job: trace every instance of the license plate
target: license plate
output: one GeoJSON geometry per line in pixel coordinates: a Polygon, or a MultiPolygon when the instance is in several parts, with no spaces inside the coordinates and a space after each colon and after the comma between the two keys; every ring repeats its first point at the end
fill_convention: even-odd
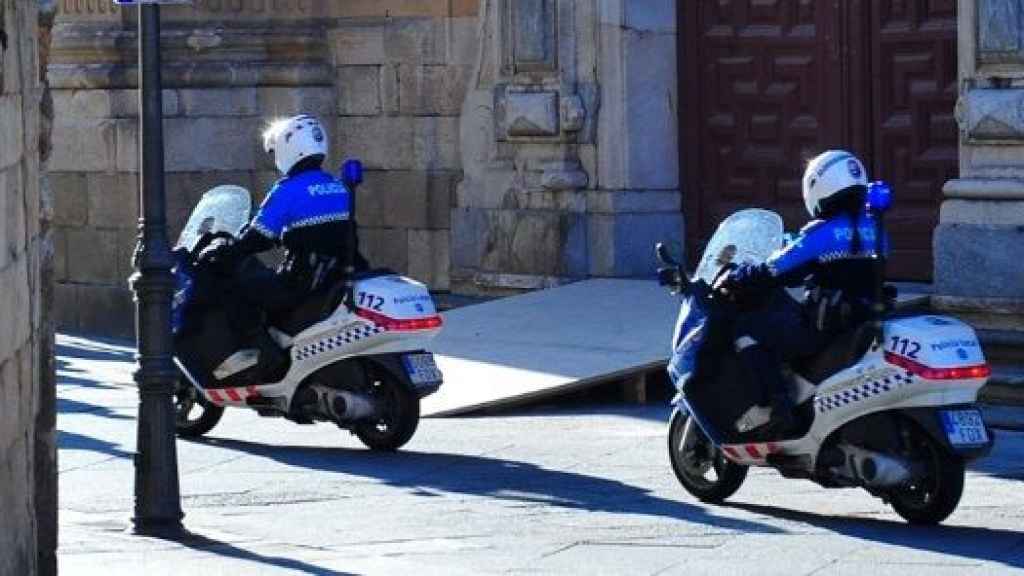
{"type": "Polygon", "coordinates": [[[443,381],[443,376],[436,364],[433,355],[428,353],[421,354],[412,354],[403,356],[403,363],[407,373],[412,383],[417,386],[423,386],[427,385],[438,384],[443,381]]]}
{"type": "Polygon", "coordinates": [[[966,410],[952,410],[940,411],[941,419],[944,429],[951,444],[955,446],[961,446],[982,445],[988,443],[988,435],[983,422],[981,411],[974,409],[966,410]]]}

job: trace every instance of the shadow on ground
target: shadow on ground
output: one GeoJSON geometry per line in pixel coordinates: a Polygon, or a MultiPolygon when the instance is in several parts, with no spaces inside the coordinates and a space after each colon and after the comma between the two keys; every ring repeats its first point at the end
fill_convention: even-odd
{"type": "Polygon", "coordinates": [[[987,528],[956,526],[913,526],[901,521],[896,521],[830,516],[764,505],[735,502],[725,504],[730,507],[761,515],[803,523],[839,534],[885,545],[903,547],[908,549],[953,555],[974,560],[994,562],[1015,568],[1024,568],[1024,532],[987,528]]]}
{"type": "Polygon", "coordinates": [[[430,490],[477,496],[530,505],[622,514],[631,514],[697,522],[733,531],[751,533],[784,533],[782,529],[765,524],[713,515],[703,507],[653,496],[649,490],[612,480],[578,473],[544,468],[530,463],[482,456],[404,451],[394,455],[338,448],[267,445],[232,439],[205,439],[196,441],[270,459],[291,466],[376,479],[392,486],[410,489],[412,493],[426,497],[435,496],[430,490]]]}
{"type": "Polygon", "coordinates": [[[110,456],[128,459],[132,458],[133,454],[120,449],[119,445],[92,437],[62,430],[58,430],[58,435],[57,442],[59,450],[79,450],[92,451],[110,456]]]}
{"type": "Polygon", "coordinates": [[[262,555],[210,537],[188,531],[151,535],[156,538],[177,543],[187,548],[216,555],[280,568],[317,576],[353,576],[349,573],[340,572],[298,560],[278,556],[262,555]]]}

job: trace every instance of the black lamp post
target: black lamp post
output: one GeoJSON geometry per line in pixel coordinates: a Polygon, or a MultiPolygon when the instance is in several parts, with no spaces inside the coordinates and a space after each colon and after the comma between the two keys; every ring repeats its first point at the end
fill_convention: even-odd
{"type": "Polygon", "coordinates": [[[141,123],[141,179],[139,237],[133,260],[136,271],[130,282],[135,293],[138,368],[134,374],[140,397],[135,461],[135,505],[133,521],[136,533],[163,534],[181,531],[183,514],[180,503],[179,484],[175,439],[175,416],[173,398],[178,374],[172,360],[173,344],[170,326],[170,313],[173,288],[172,257],[167,236],[165,208],[160,37],[160,5],[144,4],[139,7],[139,60],[141,123]]]}

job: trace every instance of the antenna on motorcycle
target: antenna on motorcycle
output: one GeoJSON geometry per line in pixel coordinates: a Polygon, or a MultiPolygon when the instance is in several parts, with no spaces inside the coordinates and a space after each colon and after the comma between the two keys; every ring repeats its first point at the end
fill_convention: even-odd
{"type": "Polygon", "coordinates": [[[878,341],[882,343],[884,336],[884,318],[886,310],[884,293],[887,243],[885,237],[884,214],[892,207],[892,190],[890,185],[882,180],[868,184],[866,198],[866,208],[874,223],[874,240],[875,251],[873,261],[874,284],[873,289],[872,318],[878,341]]]}
{"type": "Polygon", "coordinates": [[[357,227],[356,216],[357,188],[363,181],[363,165],[359,159],[347,159],[341,167],[341,180],[350,191],[349,222],[343,265],[346,301],[349,308],[354,310],[355,304],[354,292],[355,278],[355,268],[357,245],[357,227]]]}

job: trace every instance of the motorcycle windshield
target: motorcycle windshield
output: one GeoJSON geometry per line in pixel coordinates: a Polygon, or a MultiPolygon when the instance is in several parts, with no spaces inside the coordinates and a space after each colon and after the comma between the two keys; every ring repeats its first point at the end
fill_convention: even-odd
{"type": "Polygon", "coordinates": [[[249,191],[243,187],[232,185],[222,185],[211,189],[205,193],[193,210],[189,219],[179,236],[176,248],[184,248],[191,252],[203,234],[225,232],[237,237],[242,229],[249,221],[252,209],[252,200],[249,191]]]}
{"type": "Polygon", "coordinates": [[[774,252],[783,247],[784,227],[782,218],[776,212],[760,209],[747,209],[735,213],[721,223],[708,243],[696,272],[695,277],[711,285],[721,267],[731,263],[740,264],[744,263],[757,264],[764,262],[774,252]]]}

